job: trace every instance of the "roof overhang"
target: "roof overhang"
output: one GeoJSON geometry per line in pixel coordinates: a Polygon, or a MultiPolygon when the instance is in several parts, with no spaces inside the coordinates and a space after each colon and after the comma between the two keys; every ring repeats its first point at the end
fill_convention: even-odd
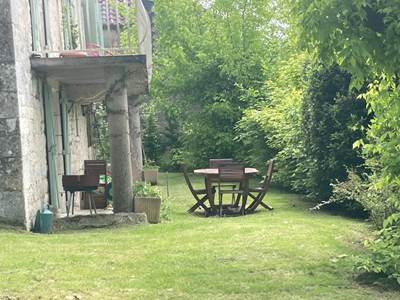
{"type": "Polygon", "coordinates": [[[77,89],[81,86],[83,90],[90,91],[94,93],[99,90],[104,89],[110,84],[110,80],[120,75],[125,77],[128,95],[129,96],[146,94],[148,91],[148,78],[145,55],[129,55],[125,56],[111,56],[89,57],[37,58],[31,57],[31,66],[33,70],[50,80],[58,81],[63,84],[77,89]]]}

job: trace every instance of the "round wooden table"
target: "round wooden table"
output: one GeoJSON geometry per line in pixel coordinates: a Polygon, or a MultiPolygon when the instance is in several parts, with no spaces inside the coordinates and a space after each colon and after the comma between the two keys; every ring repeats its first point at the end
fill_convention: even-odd
{"type": "MultiPolygon", "coordinates": [[[[218,168],[207,168],[203,169],[198,169],[194,170],[194,173],[197,174],[207,176],[218,176],[219,170],[218,172],[218,168]]],[[[246,178],[248,174],[249,175],[257,174],[259,171],[255,168],[245,168],[245,170],[246,178]]]]}
{"type": "MultiPolygon", "coordinates": [[[[212,183],[218,180],[219,171],[218,168],[206,168],[204,169],[198,169],[194,170],[194,174],[196,174],[201,175],[205,177],[205,185],[207,192],[211,210],[215,213],[216,210],[214,202],[214,195],[212,185],[212,183]]],[[[258,173],[259,171],[255,168],[245,168],[245,180],[241,183],[246,187],[250,186],[249,185],[249,180],[251,176],[258,173]]],[[[245,204],[247,200],[247,194],[243,195],[243,203],[245,204]]],[[[244,212],[244,208],[242,204],[242,209],[244,212]]]]}

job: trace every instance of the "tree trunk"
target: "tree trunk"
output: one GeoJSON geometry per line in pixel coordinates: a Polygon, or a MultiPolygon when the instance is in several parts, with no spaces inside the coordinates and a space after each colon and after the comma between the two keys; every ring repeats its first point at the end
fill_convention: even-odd
{"type": "Polygon", "coordinates": [[[109,126],[109,130],[111,149],[111,160],[113,192],[113,207],[114,213],[123,212],[132,212],[133,208],[132,174],[130,154],[129,118],[128,113],[128,103],[126,87],[123,86],[118,89],[114,89],[107,98],[107,109],[109,126]]]}
{"type": "Polygon", "coordinates": [[[142,179],[143,164],[142,151],[141,127],[139,110],[140,112],[138,101],[138,96],[130,97],[128,106],[129,108],[129,118],[130,140],[131,161],[132,171],[132,176],[133,182],[141,181],[142,179]]]}

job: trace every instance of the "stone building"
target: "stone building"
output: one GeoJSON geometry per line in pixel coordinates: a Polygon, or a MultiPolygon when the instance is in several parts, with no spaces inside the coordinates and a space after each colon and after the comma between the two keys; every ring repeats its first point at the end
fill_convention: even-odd
{"type": "MultiPolygon", "coordinates": [[[[117,56],[103,56],[103,49],[87,49],[90,44],[102,45],[103,39],[100,9],[96,0],[0,0],[0,95],[0,222],[24,225],[27,229],[31,228],[37,210],[46,203],[64,211],[66,197],[61,184],[62,174],[83,174],[83,161],[95,157],[90,141],[91,124],[87,113],[93,101],[108,101],[110,129],[115,137],[112,143],[112,167],[115,181],[114,188],[117,197],[128,198],[133,173],[139,175],[141,164],[140,122],[138,126],[138,110],[136,102],[138,96],[147,92],[149,73],[151,69],[151,39],[143,37],[139,55],[117,56]]],[[[137,0],[136,4],[143,20],[137,23],[143,28],[138,28],[139,36],[151,31],[150,24],[141,0],[137,0]]],[[[129,210],[128,206],[118,209],[129,210]]]]}

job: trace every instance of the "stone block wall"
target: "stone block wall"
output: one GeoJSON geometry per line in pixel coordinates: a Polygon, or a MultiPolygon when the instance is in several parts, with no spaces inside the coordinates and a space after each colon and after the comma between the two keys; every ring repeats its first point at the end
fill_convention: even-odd
{"type": "MultiPolygon", "coordinates": [[[[29,0],[0,0],[0,153],[0,222],[4,221],[15,224],[23,225],[29,230],[33,224],[37,210],[49,201],[49,192],[44,104],[43,95],[43,84],[46,78],[42,78],[31,70],[30,58],[32,51],[32,37],[29,0]]],[[[94,157],[93,149],[88,145],[87,126],[87,118],[83,114],[80,104],[75,104],[68,115],[69,123],[69,140],[71,152],[71,174],[84,174],[84,165],[83,161],[94,157]]],[[[62,140],[59,91],[61,83],[51,82],[51,92],[53,104],[53,118],[56,137],[58,176],[58,186],[61,208],[65,211],[65,197],[61,183],[61,178],[64,173],[64,158],[62,140]]],[[[49,50],[61,50],[63,42],[60,1],[52,0],[49,5],[49,32],[51,36],[49,50]]],[[[44,50],[44,40],[40,39],[41,44],[38,50],[44,50]]],[[[77,197],[76,204],[80,203],[77,197]]]]}
{"type": "Polygon", "coordinates": [[[10,1],[0,1],[0,10],[1,14],[0,23],[0,35],[1,39],[0,56],[0,156],[0,220],[18,224],[25,224],[25,205],[23,195],[21,149],[20,123],[19,114],[17,80],[17,73],[15,65],[13,25],[12,18],[12,11],[10,1]]]}
{"type": "Polygon", "coordinates": [[[30,12],[29,0],[21,0],[19,1],[10,1],[14,47],[16,78],[17,96],[16,103],[18,107],[19,116],[18,116],[20,139],[19,165],[21,166],[19,176],[22,183],[22,193],[21,198],[14,201],[23,203],[24,224],[28,230],[31,228],[37,210],[48,201],[47,165],[46,152],[46,142],[44,130],[44,119],[43,102],[41,92],[41,86],[42,82],[36,75],[32,73],[30,63],[30,56],[32,48],[30,12]]]}

